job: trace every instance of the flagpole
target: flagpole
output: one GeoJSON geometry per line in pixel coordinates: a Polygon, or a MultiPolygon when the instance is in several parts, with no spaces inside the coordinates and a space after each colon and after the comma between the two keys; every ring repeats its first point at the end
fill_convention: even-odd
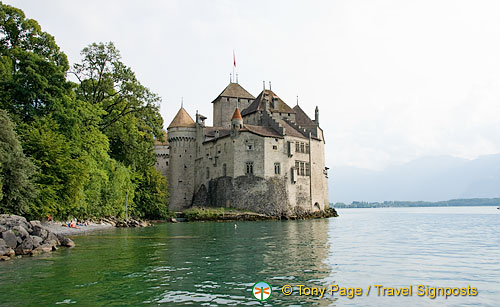
{"type": "Polygon", "coordinates": [[[235,59],[235,53],[233,48],[233,73],[232,78],[233,78],[232,82],[234,83],[235,73],[235,68],[236,64],[235,59]]]}

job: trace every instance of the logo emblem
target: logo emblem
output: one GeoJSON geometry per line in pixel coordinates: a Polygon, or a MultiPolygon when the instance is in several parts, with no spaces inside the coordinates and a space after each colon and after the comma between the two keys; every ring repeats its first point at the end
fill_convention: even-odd
{"type": "Polygon", "coordinates": [[[254,298],[260,301],[264,301],[268,299],[271,295],[272,293],[272,289],[270,285],[265,282],[260,281],[262,282],[257,282],[252,288],[252,294],[254,298]]]}

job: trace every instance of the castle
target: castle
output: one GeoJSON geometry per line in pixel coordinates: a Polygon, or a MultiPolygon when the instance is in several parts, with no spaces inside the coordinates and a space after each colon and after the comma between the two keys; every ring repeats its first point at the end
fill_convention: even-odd
{"type": "Polygon", "coordinates": [[[206,117],[197,113],[194,120],[182,106],[168,127],[167,139],[165,143],[156,142],[155,149],[157,160],[156,167],[168,180],[170,195],[169,210],[180,210],[193,206],[231,207],[258,212],[270,215],[283,216],[323,210],[329,207],[327,173],[328,169],[325,165],[324,138],[323,132],[319,125],[319,110],[316,106],[314,120],[310,119],[298,104],[292,108],[281,99],[270,89],[264,89],[256,98],[237,83],[231,82],[213,102],[213,127],[205,125],[206,117]]]}

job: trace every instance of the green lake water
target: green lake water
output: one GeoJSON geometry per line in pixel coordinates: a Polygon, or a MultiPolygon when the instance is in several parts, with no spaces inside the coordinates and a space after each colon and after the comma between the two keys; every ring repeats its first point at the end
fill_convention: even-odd
{"type": "Polygon", "coordinates": [[[207,222],[164,224],[138,229],[114,229],[73,237],[77,246],[71,249],[61,248],[53,253],[37,257],[28,257],[0,263],[0,306],[76,304],[81,306],[170,305],[191,304],[195,306],[244,305],[395,306],[464,306],[469,305],[498,306],[500,299],[500,211],[493,207],[454,207],[450,208],[409,208],[349,209],[339,210],[341,217],[321,220],[220,223],[207,222]],[[480,293],[476,296],[437,298],[419,297],[415,293],[410,297],[377,296],[374,289],[369,295],[353,298],[326,295],[322,298],[298,295],[297,284],[322,287],[333,285],[367,288],[376,284],[397,287],[422,284],[437,287],[476,287],[480,293]],[[265,303],[260,303],[251,296],[251,288],[257,281],[264,281],[272,285],[273,293],[265,303]],[[288,297],[281,293],[281,288],[288,284],[295,287],[294,293],[288,297]]]}

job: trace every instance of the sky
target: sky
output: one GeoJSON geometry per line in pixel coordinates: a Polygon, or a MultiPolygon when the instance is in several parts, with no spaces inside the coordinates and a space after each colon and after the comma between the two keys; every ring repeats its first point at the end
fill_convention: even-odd
{"type": "Polygon", "coordinates": [[[121,52],[123,62],[132,68],[141,83],[162,97],[161,111],[166,129],[182,102],[193,118],[196,110],[208,117],[211,124],[212,102],[227,85],[233,68],[233,49],[235,53],[239,83],[256,97],[262,89],[262,81],[272,82],[272,90],[293,108],[298,98],[300,106],[313,118],[315,105],[320,109],[320,124],[326,137],[326,159],[328,167],[349,166],[378,170],[394,164],[403,163],[425,156],[446,155],[470,159],[500,152],[500,1],[429,0],[263,1],[214,0],[210,1],[114,1],[21,0],[3,2],[22,9],[28,17],[37,20],[45,31],[51,34],[72,63],[80,61],[80,51],[90,43],[112,41],[121,52]]]}

